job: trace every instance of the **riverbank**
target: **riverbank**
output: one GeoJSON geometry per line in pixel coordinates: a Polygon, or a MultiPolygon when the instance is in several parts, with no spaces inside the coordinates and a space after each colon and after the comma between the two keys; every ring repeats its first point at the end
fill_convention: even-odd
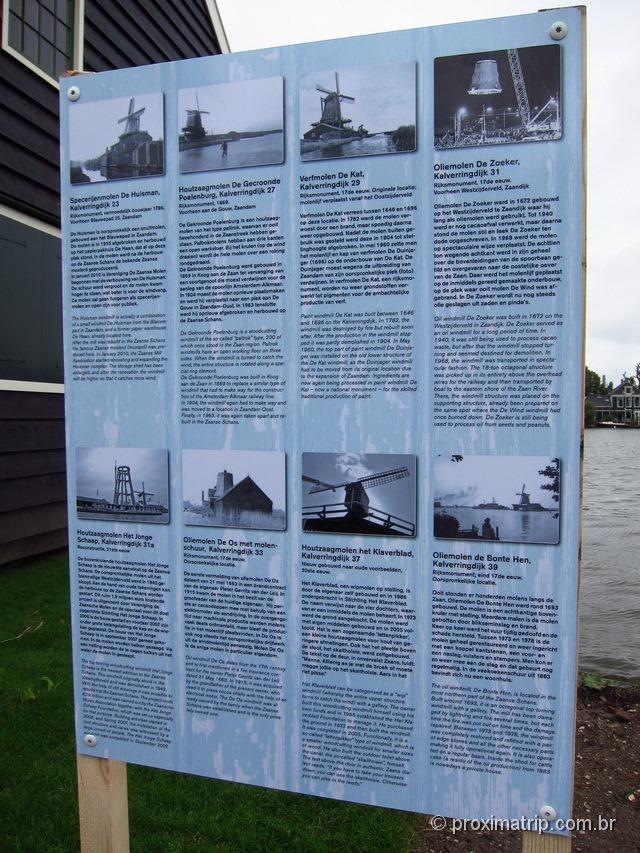
{"type": "MultiPolygon", "coordinates": [[[[611,831],[575,831],[572,835],[571,853],[635,853],[640,850],[640,730],[640,679],[617,679],[619,686],[607,686],[597,677],[591,676],[596,687],[579,687],[577,707],[575,781],[573,818],[591,820],[597,828],[599,816],[615,822],[611,831]]],[[[446,830],[435,831],[427,819],[423,824],[413,849],[417,853],[522,853],[522,833],[515,831],[471,831],[452,833],[450,820],[446,830]]],[[[587,682],[589,677],[583,676],[582,683],[587,682]]]]}

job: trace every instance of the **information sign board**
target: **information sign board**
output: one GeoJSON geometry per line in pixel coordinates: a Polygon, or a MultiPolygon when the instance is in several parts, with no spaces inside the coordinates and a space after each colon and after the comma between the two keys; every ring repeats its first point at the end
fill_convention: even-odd
{"type": "Polygon", "coordinates": [[[82,753],[285,790],[455,817],[509,819],[571,816],[583,358],[583,71],[581,11],[566,10],[206,58],[72,78],[61,82],[66,397],[73,625],[78,748],[82,753]]]}

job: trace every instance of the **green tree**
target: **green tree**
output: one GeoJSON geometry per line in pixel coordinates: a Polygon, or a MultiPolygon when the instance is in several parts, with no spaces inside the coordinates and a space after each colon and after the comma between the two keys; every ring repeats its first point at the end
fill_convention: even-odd
{"type": "Polygon", "coordinates": [[[605,393],[606,388],[602,379],[596,372],[591,370],[587,367],[585,367],[585,394],[600,394],[605,393]]]}
{"type": "Polygon", "coordinates": [[[587,399],[585,399],[584,416],[584,422],[585,426],[594,426],[596,422],[596,408],[594,404],[587,399]]]}

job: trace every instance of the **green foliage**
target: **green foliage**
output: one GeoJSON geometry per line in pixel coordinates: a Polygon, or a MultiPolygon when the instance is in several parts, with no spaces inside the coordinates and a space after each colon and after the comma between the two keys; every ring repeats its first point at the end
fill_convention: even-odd
{"type": "MultiPolygon", "coordinates": [[[[601,377],[594,371],[585,366],[585,395],[604,395],[612,392],[614,387],[613,382],[606,382],[606,375],[601,377]]],[[[635,366],[632,376],[628,376],[626,370],[622,376],[620,382],[629,384],[635,386],[640,386],[640,361],[635,366]]]]}
{"type": "Polygon", "coordinates": [[[47,692],[54,690],[59,686],[59,682],[55,684],[52,679],[47,676],[43,676],[39,679],[45,684],[47,692]]]}
{"type": "MultiPolygon", "coordinates": [[[[39,688],[40,692],[31,685],[30,685],[20,692],[20,701],[25,702],[34,701],[40,698],[40,695],[43,691],[42,687],[39,688]]],[[[60,682],[56,683],[48,676],[41,676],[39,681],[44,683],[44,692],[49,692],[56,689],[59,685],[60,682]]]]}
{"type": "Polygon", "coordinates": [[[37,697],[37,695],[32,687],[30,686],[20,692],[20,699],[22,702],[35,701],[37,697]]]}
{"type": "Polygon", "coordinates": [[[608,687],[617,687],[621,685],[621,682],[593,673],[584,673],[579,676],[578,683],[580,687],[600,692],[601,691],[608,687]]]}
{"type": "MultiPolygon", "coordinates": [[[[66,558],[56,556],[0,572],[0,755],[0,847],[3,853],[66,853],[79,849],[69,613],[68,569],[66,558]]],[[[422,819],[412,814],[229,783],[130,765],[128,771],[131,853],[188,853],[282,851],[293,853],[322,853],[337,850],[347,853],[405,853],[410,850],[422,819]]]]}
{"type": "Polygon", "coordinates": [[[585,366],[585,395],[594,394],[602,394],[606,393],[606,387],[604,384],[604,377],[601,378],[596,372],[591,370],[585,366]]]}
{"type": "Polygon", "coordinates": [[[595,425],[596,421],[596,408],[594,404],[589,400],[585,399],[584,416],[584,420],[585,426],[591,426],[595,425]]]}

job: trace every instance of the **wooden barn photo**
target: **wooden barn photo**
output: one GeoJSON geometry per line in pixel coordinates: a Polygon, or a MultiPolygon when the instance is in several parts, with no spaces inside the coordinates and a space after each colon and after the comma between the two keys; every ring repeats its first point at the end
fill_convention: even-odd
{"type": "Polygon", "coordinates": [[[280,530],[286,529],[285,453],[277,451],[232,451],[193,449],[183,451],[183,516],[185,525],[280,530]]]}

